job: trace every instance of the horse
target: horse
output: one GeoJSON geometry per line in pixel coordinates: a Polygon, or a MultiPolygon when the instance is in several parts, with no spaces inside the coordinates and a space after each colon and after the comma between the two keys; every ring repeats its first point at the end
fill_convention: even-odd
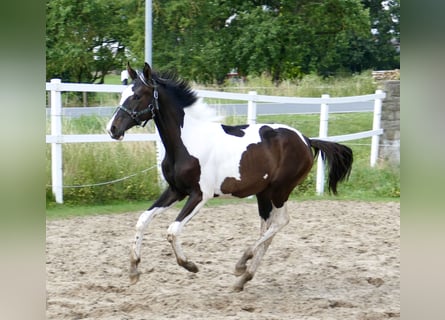
{"type": "Polygon", "coordinates": [[[144,230],[154,218],[179,201],[188,198],[174,221],[168,226],[167,239],[171,245],[178,264],[193,273],[199,272],[197,265],[186,257],[179,241],[179,237],[184,227],[209,199],[220,196],[232,196],[242,198],[250,196],[256,196],[261,225],[261,236],[243,254],[236,264],[234,274],[239,277],[234,286],[234,291],[242,291],[246,283],[252,279],[273,238],[289,221],[286,205],[291,191],[306,178],[319,154],[328,165],[328,191],[337,194],[337,184],[349,178],[353,160],[352,150],[348,147],[334,142],[308,138],[292,127],[280,124],[248,124],[231,126],[200,118],[197,94],[188,83],[171,72],[157,73],[146,62],[142,71],[132,69],[128,62],[127,71],[133,82],[123,91],[120,103],[107,125],[107,130],[112,139],[123,140],[126,131],[135,126],[144,126],[150,120],[154,121],[165,149],[165,155],[161,167],[168,187],[152,205],[141,214],[136,224],[136,233],[131,249],[129,276],[132,284],[137,283],[141,274],[138,268],[141,258],[141,248],[144,230]]]}

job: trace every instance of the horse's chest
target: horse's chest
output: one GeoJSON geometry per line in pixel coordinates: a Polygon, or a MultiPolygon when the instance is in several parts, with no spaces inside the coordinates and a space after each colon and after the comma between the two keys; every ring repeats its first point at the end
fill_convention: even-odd
{"type": "Polygon", "coordinates": [[[182,152],[174,156],[166,155],[162,164],[163,173],[166,180],[169,184],[184,193],[189,193],[198,187],[201,173],[201,169],[199,164],[199,160],[192,156],[186,152],[182,152]]]}

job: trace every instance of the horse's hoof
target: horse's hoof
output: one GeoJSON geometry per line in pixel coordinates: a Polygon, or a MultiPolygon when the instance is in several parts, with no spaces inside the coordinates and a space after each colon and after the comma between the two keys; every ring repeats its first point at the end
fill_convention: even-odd
{"type": "Polygon", "coordinates": [[[240,276],[245,273],[245,272],[247,268],[247,266],[236,266],[234,271],[234,275],[236,276],[240,276]]]}
{"type": "Polygon", "coordinates": [[[244,287],[242,284],[242,286],[238,285],[234,285],[236,286],[233,286],[233,291],[235,292],[239,292],[243,291],[244,287]]]}
{"type": "Polygon", "coordinates": [[[132,285],[136,284],[139,280],[140,274],[142,274],[138,271],[134,271],[132,272],[131,272],[129,276],[130,280],[130,284],[132,285]]]}
{"type": "Polygon", "coordinates": [[[183,263],[183,267],[190,272],[197,273],[199,270],[197,266],[195,265],[196,264],[190,261],[187,261],[187,263],[186,261],[184,265],[183,263]]]}

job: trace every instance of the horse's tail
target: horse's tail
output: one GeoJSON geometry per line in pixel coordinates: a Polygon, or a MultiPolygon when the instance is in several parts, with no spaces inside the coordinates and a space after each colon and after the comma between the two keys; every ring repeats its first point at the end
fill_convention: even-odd
{"type": "Polygon", "coordinates": [[[352,168],[353,156],[352,150],[348,147],[344,145],[338,143],[327,141],[315,139],[309,139],[310,145],[315,150],[315,159],[320,151],[323,160],[327,161],[329,174],[328,179],[328,185],[329,191],[331,191],[335,194],[337,194],[337,183],[343,181],[349,177],[352,168]]]}

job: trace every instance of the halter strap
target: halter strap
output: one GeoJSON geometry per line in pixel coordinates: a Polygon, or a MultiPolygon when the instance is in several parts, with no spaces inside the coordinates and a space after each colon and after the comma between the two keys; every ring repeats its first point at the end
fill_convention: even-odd
{"type": "Polygon", "coordinates": [[[156,117],[156,113],[159,109],[158,94],[157,85],[154,79],[152,82],[153,83],[151,86],[146,83],[145,78],[141,72],[137,71],[137,73],[143,83],[147,86],[154,88],[152,102],[144,109],[138,112],[134,111],[128,109],[122,105],[118,106],[117,110],[121,110],[127,113],[137,124],[139,126],[145,127],[145,126],[149,120],[145,120],[143,124],[142,123],[142,122],[139,118],[140,116],[145,114],[151,112],[152,118],[156,117]]]}

